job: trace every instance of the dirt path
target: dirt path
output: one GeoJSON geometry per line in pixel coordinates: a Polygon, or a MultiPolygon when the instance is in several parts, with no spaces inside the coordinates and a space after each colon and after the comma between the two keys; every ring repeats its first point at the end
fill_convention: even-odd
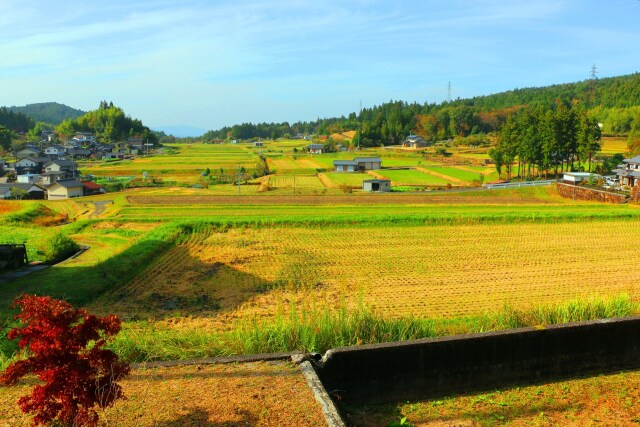
{"type": "Polygon", "coordinates": [[[91,219],[97,218],[101,216],[106,210],[108,204],[113,204],[113,200],[108,200],[104,201],[99,201],[93,202],[94,207],[94,211],[88,215],[88,218],[91,219]]]}

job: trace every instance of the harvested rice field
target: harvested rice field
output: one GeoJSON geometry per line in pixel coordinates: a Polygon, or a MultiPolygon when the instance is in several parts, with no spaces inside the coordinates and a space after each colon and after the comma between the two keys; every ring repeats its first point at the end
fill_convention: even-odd
{"type": "Polygon", "coordinates": [[[294,301],[303,305],[338,307],[345,302],[352,306],[362,302],[375,311],[389,317],[408,316],[431,318],[467,316],[502,308],[506,305],[523,308],[533,303],[554,303],[597,295],[628,294],[638,296],[640,289],[635,270],[629,268],[629,259],[637,259],[637,242],[640,237],[638,220],[602,220],[588,223],[551,223],[443,225],[399,225],[395,224],[291,227],[233,228],[220,232],[213,226],[203,226],[157,259],[131,283],[97,302],[96,309],[103,305],[124,316],[156,313],[163,317],[170,313],[164,301],[178,296],[186,301],[201,299],[207,303],[191,313],[204,317],[211,316],[214,324],[234,318],[257,316],[268,318],[274,316],[282,301],[294,301]],[[611,256],[611,247],[616,247],[616,257],[611,256]]]}
{"type": "MultiPolygon", "coordinates": [[[[316,402],[298,367],[286,362],[256,362],[237,364],[182,366],[142,369],[133,370],[130,376],[121,381],[127,399],[116,402],[114,407],[102,411],[100,426],[139,427],[147,426],[151,427],[251,426],[319,426],[325,423],[321,408],[316,402]]],[[[26,427],[31,425],[31,418],[21,413],[16,403],[19,396],[27,395],[36,378],[20,382],[15,388],[0,387],[0,427],[26,427]]]]}

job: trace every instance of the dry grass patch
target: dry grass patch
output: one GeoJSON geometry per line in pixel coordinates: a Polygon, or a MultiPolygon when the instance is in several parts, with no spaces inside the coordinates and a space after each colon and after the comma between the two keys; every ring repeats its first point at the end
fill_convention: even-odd
{"type": "Polygon", "coordinates": [[[400,425],[401,419],[406,417],[405,425],[431,427],[521,426],[636,426],[640,421],[640,372],[631,372],[514,388],[485,393],[438,399],[421,402],[409,402],[398,405],[375,406],[352,408],[348,408],[348,419],[357,426],[385,427],[391,425],[400,425]]]}
{"type": "MultiPolygon", "coordinates": [[[[239,364],[188,366],[134,370],[122,383],[127,400],[117,402],[114,407],[103,412],[101,426],[136,427],[140,426],[171,427],[191,426],[195,427],[243,425],[260,426],[319,426],[325,423],[322,413],[298,368],[288,362],[257,362],[239,364]]],[[[23,415],[15,403],[20,396],[25,395],[32,384],[24,382],[13,388],[0,387],[0,426],[18,427],[31,425],[30,417],[23,415]]]]}

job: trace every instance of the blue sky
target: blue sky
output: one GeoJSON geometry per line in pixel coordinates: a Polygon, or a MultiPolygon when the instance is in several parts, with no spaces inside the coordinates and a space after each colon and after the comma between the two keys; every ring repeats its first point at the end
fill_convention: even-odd
{"type": "Polygon", "coordinates": [[[82,110],[96,109],[101,99],[109,100],[153,128],[183,124],[207,130],[243,122],[311,120],[356,112],[360,101],[367,107],[390,100],[441,102],[447,98],[447,83],[451,81],[453,97],[472,97],[517,88],[585,80],[595,62],[600,78],[640,71],[639,0],[462,0],[382,1],[186,0],[179,1],[159,0],[20,0],[0,2],[0,105],[21,105],[54,100],[82,110]]]}

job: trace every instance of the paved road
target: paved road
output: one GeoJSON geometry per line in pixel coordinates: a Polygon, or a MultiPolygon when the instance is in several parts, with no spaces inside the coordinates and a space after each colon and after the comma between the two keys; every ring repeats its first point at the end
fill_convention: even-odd
{"type": "Polygon", "coordinates": [[[94,211],[87,217],[91,219],[100,217],[104,212],[105,211],[108,204],[112,204],[113,202],[112,200],[109,200],[105,201],[101,201],[93,202],[94,206],[94,211]]]}

